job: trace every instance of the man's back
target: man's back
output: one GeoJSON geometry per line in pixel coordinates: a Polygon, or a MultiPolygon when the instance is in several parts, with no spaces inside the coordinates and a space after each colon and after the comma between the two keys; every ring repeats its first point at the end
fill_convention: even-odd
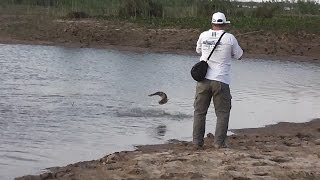
{"type": "MultiPolygon", "coordinates": [[[[194,113],[193,136],[193,143],[197,149],[204,145],[204,138],[206,117],[208,109],[212,101],[213,102],[217,119],[216,124],[216,129],[214,139],[214,148],[223,148],[227,147],[226,144],[227,133],[231,107],[231,100],[232,98],[229,85],[230,81],[230,72],[231,62],[233,58],[240,59],[243,53],[243,52],[236,39],[231,33],[225,33],[222,37],[220,42],[217,46],[210,59],[208,62],[209,65],[205,79],[203,81],[197,82],[195,99],[194,104],[194,113]]],[[[202,53],[200,60],[207,60],[208,56],[223,33],[225,26],[231,22],[226,20],[225,14],[217,12],[212,15],[212,30],[206,31],[201,34],[198,41],[196,50],[198,53],[202,53]]]]}
{"type": "MultiPolygon", "coordinates": [[[[230,84],[230,69],[232,59],[238,59],[242,56],[243,52],[236,39],[233,35],[229,33],[225,33],[221,39],[220,43],[217,46],[208,62],[209,66],[206,77],[206,79],[215,80],[226,83],[226,84],[230,84]]],[[[223,33],[223,30],[209,30],[202,33],[198,39],[197,44],[196,51],[202,54],[199,60],[206,60],[217,42],[219,38],[223,33]]]]}

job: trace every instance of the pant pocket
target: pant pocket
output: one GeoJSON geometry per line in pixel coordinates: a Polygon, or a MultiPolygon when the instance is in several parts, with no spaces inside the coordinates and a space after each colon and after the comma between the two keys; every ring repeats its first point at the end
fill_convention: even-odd
{"type": "Polygon", "coordinates": [[[224,83],[221,83],[221,92],[220,92],[223,98],[229,100],[233,99],[232,98],[229,85],[224,83]]]}
{"type": "Polygon", "coordinates": [[[213,101],[214,101],[214,105],[217,112],[224,112],[229,113],[231,109],[231,101],[232,97],[230,91],[229,85],[224,83],[220,83],[220,90],[219,92],[215,97],[213,101]]]}

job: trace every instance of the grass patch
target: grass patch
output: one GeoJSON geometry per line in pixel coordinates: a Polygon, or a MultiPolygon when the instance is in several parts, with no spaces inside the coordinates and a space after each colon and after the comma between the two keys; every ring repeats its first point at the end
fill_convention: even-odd
{"type": "MultiPolygon", "coordinates": [[[[283,32],[293,33],[301,31],[318,34],[320,31],[320,27],[318,23],[320,20],[320,16],[314,16],[310,17],[306,16],[301,16],[297,17],[291,16],[276,16],[278,17],[268,18],[242,17],[236,17],[230,18],[231,23],[228,28],[242,32],[261,30],[271,31],[279,33],[285,33],[283,32]]],[[[211,25],[210,22],[210,18],[197,17],[181,18],[159,18],[155,17],[149,18],[124,18],[111,16],[109,17],[99,16],[94,17],[98,19],[103,19],[117,21],[125,21],[139,24],[139,25],[151,28],[192,28],[196,29],[205,30],[209,29],[211,25]]]]}
{"type": "Polygon", "coordinates": [[[312,1],[305,1],[298,0],[293,3],[286,1],[275,2],[277,1],[259,3],[255,2],[241,2],[225,0],[124,0],[2,0],[0,3],[0,14],[27,15],[36,15],[40,17],[47,16],[58,18],[62,17],[79,18],[87,17],[121,21],[126,21],[149,27],[166,28],[170,27],[183,28],[195,28],[203,30],[211,28],[210,21],[212,13],[218,11],[224,12],[232,23],[229,28],[244,32],[260,30],[264,30],[278,32],[297,32],[302,31],[319,34],[320,30],[320,4],[312,1]]]}

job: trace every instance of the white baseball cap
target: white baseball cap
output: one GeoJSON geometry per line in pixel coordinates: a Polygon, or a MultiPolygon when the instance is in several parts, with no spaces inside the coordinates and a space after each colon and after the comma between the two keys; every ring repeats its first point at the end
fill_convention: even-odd
{"type": "Polygon", "coordinates": [[[216,12],[218,13],[214,13],[212,17],[212,23],[215,24],[229,24],[230,22],[231,21],[226,21],[226,18],[224,14],[220,12],[216,12]]]}

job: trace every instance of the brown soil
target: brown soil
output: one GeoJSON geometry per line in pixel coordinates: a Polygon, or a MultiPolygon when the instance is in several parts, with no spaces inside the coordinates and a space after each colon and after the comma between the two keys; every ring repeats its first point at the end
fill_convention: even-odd
{"type": "Polygon", "coordinates": [[[212,134],[208,134],[205,143],[204,149],[197,150],[193,148],[190,142],[183,142],[174,140],[166,144],[138,146],[136,151],[126,151],[113,153],[97,160],[76,163],[63,167],[59,167],[49,168],[50,172],[35,176],[26,176],[15,179],[18,180],[39,180],[50,179],[77,180],[130,179],[320,179],[320,119],[316,119],[306,123],[281,123],[263,128],[233,130],[236,134],[228,137],[229,148],[225,149],[216,149],[211,146],[214,138],[212,134]]]}
{"type": "MultiPolygon", "coordinates": [[[[201,31],[197,29],[158,28],[149,28],[126,22],[87,19],[83,20],[62,20],[43,18],[35,18],[32,16],[11,16],[0,15],[0,43],[22,43],[33,44],[56,45],[83,47],[112,48],[147,51],[185,53],[195,54],[194,50],[196,42],[201,31]]],[[[276,33],[263,31],[244,33],[241,34],[235,30],[230,30],[238,39],[245,52],[245,57],[275,57],[278,59],[298,59],[311,61],[320,60],[320,35],[301,32],[295,34],[283,33],[276,33]]]]}

